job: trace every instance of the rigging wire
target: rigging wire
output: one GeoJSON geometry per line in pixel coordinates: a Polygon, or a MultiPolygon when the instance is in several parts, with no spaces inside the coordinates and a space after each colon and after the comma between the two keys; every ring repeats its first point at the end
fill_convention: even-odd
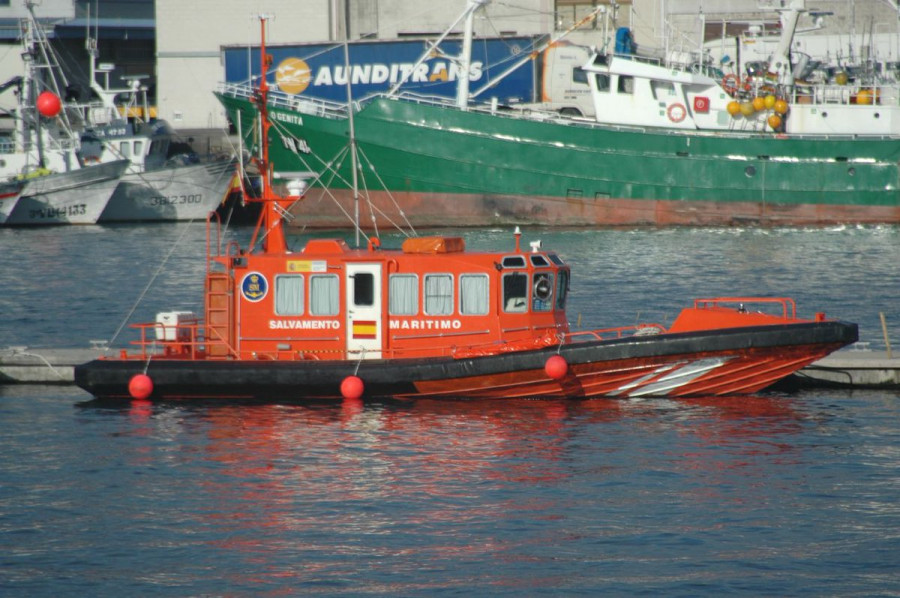
{"type": "Polygon", "coordinates": [[[123,329],[155,281],[162,272],[175,250],[180,244],[189,229],[195,220],[190,220],[185,225],[179,237],[166,255],[130,310],[123,319],[123,320],[113,335],[107,343],[106,351],[108,352],[111,346],[123,329]]]}
{"type": "MultiPolygon", "coordinates": [[[[379,184],[389,198],[394,208],[402,217],[411,234],[380,208],[374,205],[369,188],[365,188],[364,198],[370,212],[379,214],[401,233],[407,236],[417,236],[413,226],[405,213],[399,206],[398,202],[378,173],[376,168],[362,149],[358,147],[358,153],[377,180],[379,184]]],[[[332,182],[335,178],[350,188],[350,183],[340,175],[339,171],[349,152],[349,146],[345,146],[331,161],[326,162],[315,154],[311,154],[320,164],[321,168],[314,168],[297,150],[297,143],[292,142],[286,144],[304,168],[309,171],[320,173],[308,184],[311,186],[322,180],[322,168],[332,174],[332,182]]],[[[353,218],[327,186],[331,182],[322,185],[322,189],[347,218],[353,223],[353,218]]],[[[281,135],[293,141],[301,141],[288,130],[284,124],[273,120],[273,128],[281,135]]],[[[363,185],[367,185],[362,163],[357,165],[362,177],[363,185]]]]}

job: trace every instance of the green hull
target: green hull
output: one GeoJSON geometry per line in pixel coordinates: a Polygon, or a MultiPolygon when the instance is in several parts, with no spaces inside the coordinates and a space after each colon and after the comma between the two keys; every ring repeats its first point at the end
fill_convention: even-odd
{"type": "MultiPolygon", "coordinates": [[[[368,191],[370,199],[360,202],[360,220],[364,226],[373,223],[402,222],[403,215],[415,226],[479,226],[497,224],[597,225],[758,223],[763,224],[900,223],[900,140],[888,138],[782,137],[771,135],[681,133],[571,124],[527,119],[382,97],[366,104],[353,117],[362,168],[359,189],[368,191]]],[[[353,214],[350,160],[346,153],[350,128],[345,115],[318,110],[313,115],[276,102],[271,107],[274,137],[269,152],[276,171],[326,171],[323,164],[341,156],[336,176],[322,175],[330,194],[314,188],[294,211],[304,226],[349,226],[346,214],[353,214]]],[[[218,94],[233,121],[240,112],[243,131],[251,131],[256,109],[242,94],[218,94]]]]}

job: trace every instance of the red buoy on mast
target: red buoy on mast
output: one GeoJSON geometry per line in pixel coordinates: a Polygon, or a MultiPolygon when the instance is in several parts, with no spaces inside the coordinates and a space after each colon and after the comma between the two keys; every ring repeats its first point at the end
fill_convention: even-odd
{"type": "Polygon", "coordinates": [[[55,117],[61,112],[62,106],[60,98],[55,94],[49,91],[44,91],[37,97],[36,106],[40,114],[46,117],[55,117]]]}

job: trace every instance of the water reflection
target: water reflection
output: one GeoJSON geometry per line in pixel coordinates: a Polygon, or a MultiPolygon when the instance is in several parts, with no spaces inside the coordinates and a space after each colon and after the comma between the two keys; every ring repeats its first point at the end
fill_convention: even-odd
{"type": "MultiPolygon", "coordinates": [[[[570,484],[580,475],[604,468],[610,476],[627,475],[629,469],[664,469],[682,474],[688,471],[744,469],[770,464],[773,459],[798,459],[792,437],[804,428],[788,397],[762,396],[675,400],[660,399],[565,401],[425,401],[365,404],[360,401],[312,405],[130,404],[121,410],[128,415],[129,428],[119,433],[152,436],[166,441],[163,458],[178,455],[178,466],[194,469],[193,478],[218,505],[205,516],[240,527],[277,524],[293,528],[322,526],[323,510],[342,525],[378,525],[371,517],[384,504],[397,501],[418,504],[427,496],[429,507],[411,509],[409,522],[442,521],[501,515],[487,512],[491,503],[473,510],[468,499],[519,486],[556,486],[570,484]],[[649,442],[646,454],[635,463],[618,459],[636,459],[631,442],[649,442]],[[300,504],[315,505],[315,513],[304,518],[293,508],[300,504]]],[[[148,455],[142,453],[136,463],[145,463],[148,455]]]]}
{"type": "Polygon", "coordinates": [[[814,558],[801,549],[814,529],[818,546],[837,546],[849,524],[818,527],[808,503],[821,507],[829,485],[815,437],[819,429],[817,400],[810,395],[763,394],[749,397],[565,401],[419,401],[400,403],[349,402],[314,405],[181,403],[84,404],[78,421],[93,431],[103,419],[101,444],[115,444],[116,480],[129,479],[129,487],[116,492],[115,504],[141,505],[148,514],[133,521],[156,532],[150,536],[128,536],[138,550],[157,552],[161,536],[169,549],[196,554],[194,567],[227,568],[226,581],[236,594],[379,593],[407,595],[457,588],[502,588],[519,592],[600,590],[606,580],[615,579],[622,594],[636,593],[648,579],[674,593],[688,593],[692,583],[725,583],[752,567],[775,567],[790,549],[795,560],[814,558]],[[707,562],[704,570],[685,569],[688,562],[707,562]]]}
{"type": "Polygon", "coordinates": [[[476,472],[479,477],[522,483],[563,479],[572,474],[559,464],[587,443],[606,444],[611,436],[637,432],[651,432],[679,440],[676,446],[690,445],[743,456],[774,455],[791,450],[791,436],[803,432],[804,414],[795,410],[790,396],[768,395],[680,399],[635,399],[467,401],[419,401],[365,403],[360,400],[304,405],[267,404],[153,403],[146,401],[115,403],[92,400],[80,406],[128,414],[131,427],[120,434],[165,436],[169,441],[201,445],[206,457],[229,468],[232,478],[282,467],[298,478],[313,476],[323,465],[339,471],[328,484],[349,484],[361,465],[368,467],[367,474],[384,473],[391,483],[389,472],[416,471],[415,489],[441,491],[443,475],[476,472]]]}

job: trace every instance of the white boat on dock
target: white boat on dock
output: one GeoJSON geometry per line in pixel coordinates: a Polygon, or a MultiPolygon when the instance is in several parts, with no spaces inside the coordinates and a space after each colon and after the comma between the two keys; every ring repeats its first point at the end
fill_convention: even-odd
{"type": "Polygon", "coordinates": [[[90,69],[90,87],[100,101],[78,106],[84,126],[81,142],[81,155],[86,161],[103,163],[127,158],[131,163],[100,218],[100,222],[202,220],[220,205],[229,189],[237,161],[233,156],[199,157],[179,137],[166,121],[155,118],[147,100],[147,89],[141,83],[142,76],[127,77],[128,86],[119,88],[110,86],[110,75],[116,66],[110,63],[97,63],[98,53],[95,40],[89,39],[90,69]]]}
{"type": "Polygon", "coordinates": [[[127,173],[121,177],[110,201],[99,219],[99,223],[138,221],[173,221],[205,219],[222,201],[229,187],[234,171],[234,161],[218,161],[185,166],[167,167],[141,173],[127,173]]]}
{"type": "Polygon", "coordinates": [[[113,65],[96,63],[96,46],[91,50],[91,86],[101,100],[79,103],[44,28],[35,15],[33,3],[27,1],[28,17],[20,23],[26,67],[24,75],[0,86],[0,90],[18,87],[17,106],[11,113],[16,122],[15,133],[8,143],[0,143],[0,178],[15,180],[25,188],[19,197],[0,198],[0,225],[83,224],[130,221],[165,221],[203,219],[220,205],[229,189],[236,161],[228,155],[202,163],[164,121],[152,120],[138,76],[127,89],[114,89],[108,84],[113,65]],[[101,87],[96,75],[105,76],[106,84],[101,87]]]}
{"type": "Polygon", "coordinates": [[[119,179],[128,167],[130,161],[121,160],[60,173],[38,174],[26,179],[24,187],[17,200],[0,203],[0,224],[11,225],[92,224],[96,223],[106,207],[119,183],[119,179]]]}
{"type": "MultiPolygon", "coordinates": [[[[50,47],[45,34],[31,12],[31,18],[22,21],[21,33],[26,67],[24,76],[14,78],[2,86],[2,90],[16,88],[17,106],[12,113],[15,124],[12,137],[0,144],[0,179],[6,179],[0,198],[0,225],[94,224],[104,210],[121,176],[129,166],[129,160],[116,160],[106,164],[88,164],[80,157],[77,128],[66,111],[60,98],[65,86],[52,75],[58,64],[54,54],[45,50],[50,47]]],[[[30,3],[26,5],[30,12],[33,7],[30,3]]]]}

